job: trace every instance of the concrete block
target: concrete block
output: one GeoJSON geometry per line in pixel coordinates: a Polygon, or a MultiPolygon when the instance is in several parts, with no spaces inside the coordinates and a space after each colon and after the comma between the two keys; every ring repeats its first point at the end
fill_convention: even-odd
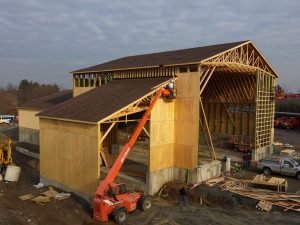
{"type": "Polygon", "coordinates": [[[147,194],[152,195],[153,195],[166,183],[173,180],[173,168],[171,167],[168,168],[152,172],[148,174],[147,175],[147,194]]]}
{"type": "Polygon", "coordinates": [[[39,154],[37,153],[32,152],[24,148],[17,146],[16,148],[16,152],[17,151],[23,154],[31,157],[37,159],[39,159],[39,154]]]}
{"type": "Polygon", "coordinates": [[[207,162],[206,162],[201,165],[197,168],[197,182],[198,182],[210,179],[214,177],[220,176],[221,174],[221,168],[222,166],[221,161],[217,160],[213,160],[215,161],[207,162]]]}
{"type": "Polygon", "coordinates": [[[23,127],[19,127],[19,141],[22,142],[26,142],[32,144],[39,145],[39,130],[23,127]]]}

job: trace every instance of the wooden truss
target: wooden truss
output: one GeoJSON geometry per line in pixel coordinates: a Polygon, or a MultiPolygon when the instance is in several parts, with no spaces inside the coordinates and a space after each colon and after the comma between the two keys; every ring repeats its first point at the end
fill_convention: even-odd
{"type": "Polygon", "coordinates": [[[256,73],[256,70],[259,69],[276,77],[278,77],[274,70],[251,41],[250,41],[241,45],[229,50],[201,61],[201,66],[216,66],[218,71],[247,72],[256,73]]]}
{"type": "Polygon", "coordinates": [[[104,121],[107,122],[119,122],[119,118],[121,117],[125,117],[125,123],[127,120],[127,116],[131,114],[137,113],[142,111],[147,110],[148,107],[151,100],[153,96],[153,94],[151,94],[140,99],[136,102],[135,102],[131,105],[130,105],[126,108],[123,109],[116,114],[111,115],[108,120],[104,121]]]}

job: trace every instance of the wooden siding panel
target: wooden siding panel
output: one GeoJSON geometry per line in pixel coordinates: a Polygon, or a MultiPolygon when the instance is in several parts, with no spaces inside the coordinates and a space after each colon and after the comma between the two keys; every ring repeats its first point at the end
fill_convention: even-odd
{"type": "Polygon", "coordinates": [[[193,169],[197,167],[198,161],[198,143],[199,121],[199,104],[200,82],[200,72],[192,72],[188,73],[179,73],[176,83],[177,89],[177,97],[175,101],[175,135],[174,158],[174,166],[180,168],[193,169]]]}
{"type": "Polygon", "coordinates": [[[98,176],[99,158],[97,157],[98,153],[97,125],[82,124],[78,124],[71,122],[60,121],[44,119],[41,119],[40,124],[41,129],[40,130],[40,174],[44,177],[64,185],[73,190],[91,196],[93,196],[98,184],[98,176]]]}
{"type": "Polygon", "coordinates": [[[151,172],[166,168],[173,166],[174,138],[174,108],[175,104],[174,101],[168,102],[163,101],[165,100],[159,99],[153,110],[151,114],[150,127],[150,153],[149,151],[150,157],[149,168],[151,172]]]}
{"type": "Polygon", "coordinates": [[[35,116],[38,113],[42,111],[40,110],[24,109],[20,109],[18,110],[19,118],[19,126],[22,127],[34,129],[38,130],[39,128],[39,118],[35,116]]]}

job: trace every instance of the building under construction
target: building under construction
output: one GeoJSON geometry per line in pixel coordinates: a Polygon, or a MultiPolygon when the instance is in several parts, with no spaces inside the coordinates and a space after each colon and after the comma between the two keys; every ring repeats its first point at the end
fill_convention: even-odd
{"type": "Polygon", "coordinates": [[[238,42],[165,52],[125,57],[83,69],[73,71],[73,98],[39,113],[40,143],[40,176],[43,183],[57,186],[89,199],[93,196],[98,185],[100,176],[104,176],[129,137],[148,106],[156,90],[167,85],[171,81],[175,81],[177,96],[175,100],[167,101],[160,99],[153,110],[151,116],[117,179],[126,181],[128,186],[145,190],[148,194],[154,194],[165,183],[172,180],[178,180],[195,183],[199,181],[220,174],[220,163],[218,159],[218,151],[213,144],[227,140],[231,137],[239,138],[247,143],[252,152],[252,159],[256,160],[272,152],[274,109],[274,91],[277,74],[251,41],[238,42]]]}

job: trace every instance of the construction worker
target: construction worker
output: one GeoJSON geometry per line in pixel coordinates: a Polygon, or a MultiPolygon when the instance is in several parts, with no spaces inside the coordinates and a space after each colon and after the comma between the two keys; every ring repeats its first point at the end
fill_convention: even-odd
{"type": "Polygon", "coordinates": [[[243,165],[244,168],[247,168],[248,162],[247,164],[247,159],[248,157],[246,152],[244,152],[242,157],[243,165]]]}
{"type": "Polygon", "coordinates": [[[246,160],[247,164],[247,168],[249,168],[251,165],[251,156],[250,152],[247,152],[246,160]]]}
{"type": "Polygon", "coordinates": [[[235,173],[239,173],[241,168],[240,169],[240,165],[237,163],[235,163],[233,167],[233,172],[235,173]]]}
{"type": "Polygon", "coordinates": [[[180,206],[187,206],[187,191],[185,187],[184,186],[179,190],[180,200],[180,206]]]}

